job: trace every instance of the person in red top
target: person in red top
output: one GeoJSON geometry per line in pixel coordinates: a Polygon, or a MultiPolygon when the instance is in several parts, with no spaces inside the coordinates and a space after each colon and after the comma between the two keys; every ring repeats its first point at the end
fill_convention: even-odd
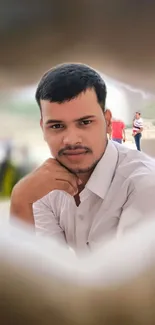
{"type": "Polygon", "coordinates": [[[126,141],[125,130],[125,125],[123,121],[114,119],[112,121],[112,125],[111,138],[112,140],[117,142],[121,144],[121,143],[126,141]]]}

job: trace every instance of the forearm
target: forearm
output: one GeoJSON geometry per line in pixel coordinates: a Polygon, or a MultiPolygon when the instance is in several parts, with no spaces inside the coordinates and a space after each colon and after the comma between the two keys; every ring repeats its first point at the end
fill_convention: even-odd
{"type": "Polygon", "coordinates": [[[139,128],[138,130],[137,128],[136,134],[142,133],[143,129],[144,128],[139,128]]]}

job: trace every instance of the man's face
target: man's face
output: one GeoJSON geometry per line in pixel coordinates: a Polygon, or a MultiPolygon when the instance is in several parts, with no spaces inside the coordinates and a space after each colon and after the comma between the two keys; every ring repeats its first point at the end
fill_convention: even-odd
{"type": "Polygon", "coordinates": [[[106,114],[103,114],[102,110],[99,104],[94,90],[88,90],[84,93],[81,93],[78,97],[68,102],[60,103],[51,103],[46,100],[41,100],[42,115],[41,124],[43,131],[45,140],[49,146],[52,156],[73,173],[77,174],[91,172],[103,154],[105,150],[107,142],[107,137],[106,114]]]}
{"type": "Polygon", "coordinates": [[[140,117],[140,115],[137,111],[136,113],[136,119],[139,119],[140,117]]]}

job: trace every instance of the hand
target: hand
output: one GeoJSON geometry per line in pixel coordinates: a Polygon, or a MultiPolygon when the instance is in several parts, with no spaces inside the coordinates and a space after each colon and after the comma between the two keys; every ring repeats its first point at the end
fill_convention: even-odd
{"type": "Polygon", "coordinates": [[[12,201],[18,201],[22,200],[26,204],[32,204],[50,192],[54,190],[61,190],[65,191],[74,197],[78,192],[78,186],[82,183],[80,179],[75,175],[71,173],[65,168],[60,165],[55,159],[50,158],[46,161],[37,169],[18,182],[15,186],[12,193],[12,201]]]}
{"type": "Polygon", "coordinates": [[[126,138],[123,138],[123,142],[125,143],[126,142],[126,138]]]}

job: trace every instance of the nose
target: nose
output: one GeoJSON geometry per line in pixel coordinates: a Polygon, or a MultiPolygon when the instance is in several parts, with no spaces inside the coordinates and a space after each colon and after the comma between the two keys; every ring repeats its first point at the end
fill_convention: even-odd
{"type": "Polygon", "coordinates": [[[80,144],[82,143],[82,139],[77,129],[76,131],[74,128],[69,128],[71,129],[67,129],[65,134],[63,138],[63,144],[64,146],[69,145],[73,145],[71,146],[75,145],[80,144]]]}

